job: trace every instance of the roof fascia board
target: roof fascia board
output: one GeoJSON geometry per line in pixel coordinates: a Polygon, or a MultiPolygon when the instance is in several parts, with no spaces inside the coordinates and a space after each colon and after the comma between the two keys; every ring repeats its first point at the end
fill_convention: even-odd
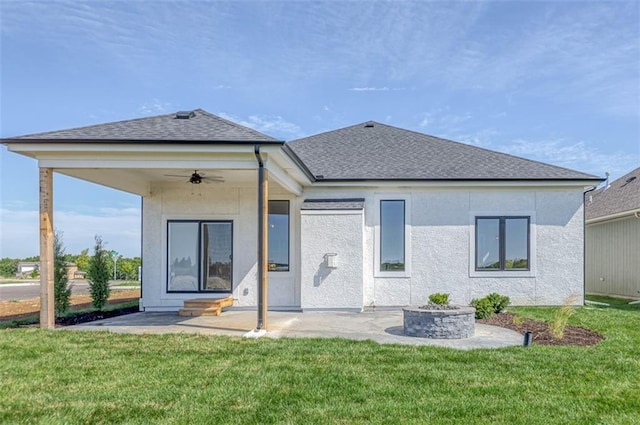
{"type": "Polygon", "coordinates": [[[261,150],[270,158],[272,162],[275,161],[284,170],[295,178],[301,185],[310,185],[313,181],[306,172],[306,166],[295,161],[288,155],[286,153],[284,146],[280,147],[268,146],[261,150]]]}
{"type": "Polygon", "coordinates": [[[271,160],[267,160],[265,165],[269,173],[269,177],[273,177],[284,187],[289,191],[293,193],[298,196],[301,196],[303,192],[302,185],[294,179],[291,175],[281,168],[278,164],[271,160]]]}
{"type": "Polygon", "coordinates": [[[277,140],[272,141],[238,140],[227,140],[223,139],[217,140],[191,140],[187,139],[183,140],[168,140],[146,139],[134,139],[130,140],[126,139],[44,139],[40,138],[36,139],[8,138],[0,139],[0,143],[7,145],[12,144],[22,144],[26,145],[35,144],[53,144],[64,145],[68,144],[72,145],[81,144],[107,144],[130,145],[140,144],[163,145],[176,145],[187,144],[206,145],[210,144],[217,145],[249,145],[253,146],[257,145],[273,145],[277,146],[284,145],[285,141],[277,140]]]}
{"type": "Polygon", "coordinates": [[[634,216],[640,220],[640,208],[637,209],[621,212],[591,219],[586,220],[586,224],[595,224],[601,222],[618,219],[627,217],[628,216],[634,216]]]}
{"type": "Polygon", "coordinates": [[[84,159],[63,159],[49,158],[39,159],[39,163],[41,167],[54,168],[79,168],[77,169],[88,168],[131,169],[143,169],[147,168],[154,169],[229,169],[244,170],[257,169],[257,165],[254,161],[248,160],[209,160],[201,157],[199,158],[187,158],[143,159],[139,158],[123,159],[106,159],[102,158],[84,159]]]}
{"type": "Polygon", "coordinates": [[[20,153],[55,152],[107,152],[111,153],[116,152],[169,152],[173,153],[178,152],[235,153],[242,153],[253,154],[253,148],[256,144],[250,144],[234,145],[230,144],[216,145],[181,143],[154,145],[136,144],[117,144],[111,145],[87,143],[62,144],[48,143],[37,143],[25,145],[11,143],[6,145],[9,151],[20,153]]]}
{"type": "Polygon", "coordinates": [[[594,184],[594,180],[546,180],[542,179],[536,180],[530,180],[376,180],[342,181],[317,181],[311,186],[316,187],[423,187],[497,187],[579,187],[583,189],[591,188],[594,184]]]}

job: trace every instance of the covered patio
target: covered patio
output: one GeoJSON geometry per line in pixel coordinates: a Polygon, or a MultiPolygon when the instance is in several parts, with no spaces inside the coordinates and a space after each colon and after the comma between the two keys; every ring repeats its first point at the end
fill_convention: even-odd
{"type": "MultiPolygon", "coordinates": [[[[292,203],[302,194],[302,186],[309,179],[292,158],[283,152],[281,141],[198,109],[159,116],[24,136],[3,140],[9,150],[37,159],[40,172],[40,213],[41,327],[52,328],[54,323],[53,304],[53,258],[54,200],[53,172],[58,173],[140,196],[142,205],[142,284],[141,311],[176,311],[187,299],[232,297],[240,307],[257,307],[256,329],[267,329],[266,307],[299,308],[299,294],[294,285],[294,270],[287,265],[287,271],[274,276],[272,289],[268,284],[270,267],[268,253],[269,238],[268,219],[270,201],[275,198],[284,205],[287,221],[292,203]],[[272,303],[267,300],[269,292],[273,295],[272,303]]],[[[292,240],[288,221],[284,239],[292,240]]]]}

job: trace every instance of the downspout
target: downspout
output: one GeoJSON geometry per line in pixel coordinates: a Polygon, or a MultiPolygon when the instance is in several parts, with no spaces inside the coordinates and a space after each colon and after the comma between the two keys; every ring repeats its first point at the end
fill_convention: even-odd
{"type": "Polygon", "coordinates": [[[586,248],[587,250],[586,241],[586,194],[595,190],[596,190],[597,186],[594,186],[590,189],[586,190],[583,194],[583,304],[581,305],[586,305],[586,248]]]}
{"type": "Polygon", "coordinates": [[[257,287],[258,303],[257,319],[256,332],[266,328],[266,295],[265,280],[267,277],[265,271],[266,266],[265,261],[265,249],[266,243],[265,230],[265,207],[266,199],[265,188],[266,184],[264,162],[260,152],[260,145],[256,144],[254,147],[254,151],[258,164],[258,245],[257,249],[258,261],[258,289],[257,287]]]}

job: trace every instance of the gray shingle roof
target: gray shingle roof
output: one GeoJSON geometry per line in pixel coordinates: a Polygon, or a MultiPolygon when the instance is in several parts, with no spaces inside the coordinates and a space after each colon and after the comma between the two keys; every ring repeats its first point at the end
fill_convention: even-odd
{"type": "Polygon", "coordinates": [[[47,140],[54,141],[78,142],[82,141],[135,142],[214,142],[281,143],[276,139],[249,128],[219,117],[201,109],[195,109],[191,117],[187,119],[178,119],[175,113],[90,126],[70,129],[26,135],[4,140],[15,142],[43,141],[47,140]]]}
{"type": "Polygon", "coordinates": [[[344,199],[306,199],[301,206],[301,210],[362,210],[364,207],[364,198],[346,198],[344,199]]]}
{"type": "Polygon", "coordinates": [[[368,122],[292,141],[286,144],[319,180],[523,180],[599,180],[596,176],[448,140],[375,122],[368,122]]]}
{"type": "Polygon", "coordinates": [[[601,188],[591,193],[587,193],[585,202],[586,216],[587,220],[598,218],[634,210],[640,209],[640,167],[636,169],[612,182],[608,188],[601,188]]]}

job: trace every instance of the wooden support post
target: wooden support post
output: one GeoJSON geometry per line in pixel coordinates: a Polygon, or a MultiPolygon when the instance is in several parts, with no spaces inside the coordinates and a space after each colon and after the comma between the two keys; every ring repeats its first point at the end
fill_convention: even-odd
{"type": "Polygon", "coordinates": [[[53,218],[53,170],[50,168],[39,168],[40,196],[40,299],[41,303],[40,310],[40,328],[55,328],[54,301],[54,241],[53,218]]]}
{"type": "Polygon", "coordinates": [[[255,145],[255,155],[258,162],[258,247],[257,251],[258,257],[258,313],[256,331],[266,331],[267,327],[268,287],[268,173],[264,166],[264,162],[260,152],[259,145],[255,145]]]}

